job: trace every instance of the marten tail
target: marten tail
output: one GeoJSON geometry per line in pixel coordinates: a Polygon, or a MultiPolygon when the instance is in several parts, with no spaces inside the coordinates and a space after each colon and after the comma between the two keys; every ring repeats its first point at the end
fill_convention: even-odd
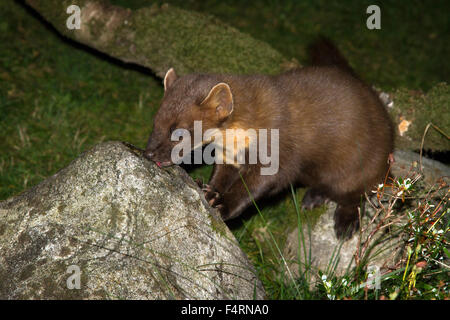
{"type": "Polygon", "coordinates": [[[311,64],[317,66],[336,66],[347,72],[351,74],[355,77],[358,77],[355,72],[350,66],[339,50],[331,41],[324,37],[320,37],[319,39],[309,46],[309,50],[310,60],[311,64]]]}

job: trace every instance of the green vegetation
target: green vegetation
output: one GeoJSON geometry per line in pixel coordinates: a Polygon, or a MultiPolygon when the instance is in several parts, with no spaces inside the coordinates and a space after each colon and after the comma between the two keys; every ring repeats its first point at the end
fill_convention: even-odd
{"type": "Polygon", "coordinates": [[[111,140],[124,140],[139,146],[143,146],[151,130],[152,117],[162,96],[160,81],[147,74],[133,70],[93,52],[67,42],[46,27],[19,4],[2,2],[0,6],[0,35],[2,44],[0,56],[0,148],[0,199],[4,199],[37,183],[65,166],[82,151],[102,141],[111,140]]]}
{"type": "MultiPolygon", "coordinates": [[[[151,130],[151,122],[163,93],[161,81],[142,69],[126,65],[62,38],[19,3],[2,1],[0,5],[0,148],[0,200],[6,199],[41,181],[65,166],[81,152],[102,141],[111,140],[124,140],[143,148],[151,130]]],[[[369,31],[365,26],[365,9],[372,1],[326,1],[303,2],[291,0],[282,3],[272,0],[264,0],[255,2],[207,0],[203,1],[171,0],[167,2],[186,9],[213,14],[224,22],[269,44],[288,58],[295,58],[301,63],[306,63],[306,45],[319,34],[325,34],[334,40],[357,71],[367,80],[383,90],[394,91],[398,88],[427,91],[448,78],[450,67],[446,61],[450,55],[450,21],[448,17],[448,1],[418,2],[383,1],[380,5],[382,12],[382,31],[369,31]]],[[[280,271],[280,257],[272,239],[282,248],[287,234],[298,222],[299,213],[291,194],[287,194],[277,203],[264,207],[261,211],[233,227],[233,231],[244,249],[255,264],[270,298],[326,298],[329,293],[338,298],[348,297],[350,293],[340,291],[342,286],[332,292],[325,284],[311,291],[306,280],[298,283],[286,284],[287,275],[280,271]],[[268,229],[272,236],[266,240],[268,229]]],[[[416,295],[412,298],[442,298],[446,287],[448,298],[448,279],[439,274],[432,282],[426,277],[436,271],[434,264],[428,262],[426,270],[419,273],[408,267],[405,273],[392,275],[388,288],[398,288],[383,294],[387,297],[395,291],[398,298],[408,298],[408,280],[416,276],[418,287],[432,284],[424,292],[439,291],[438,295],[416,295]]],[[[430,96],[440,104],[449,105],[448,91],[437,86],[430,96]]],[[[115,0],[110,2],[136,8],[148,5],[154,1],[134,0],[115,0]]],[[[211,168],[203,167],[191,171],[192,177],[207,180],[211,168]]],[[[436,127],[448,126],[449,115],[435,111],[436,127]]],[[[410,267],[422,261],[420,256],[411,254],[410,267]]],[[[353,298],[365,298],[364,294],[359,291],[353,298]]],[[[302,190],[293,198],[300,202],[302,190]]],[[[327,278],[331,284],[343,280],[327,278]]],[[[424,105],[423,99],[418,97],[417,105],[424,105]]],[[[321,212],[317,208],[309,217],[321,212]]],[[[418,245],[411,243],[412,253],[418,245]]],[[[416,113],[414,119],[420,120],[420,113],[416,113]]],[[[435,250],[442,254],[442,246],[435,250]]]]}

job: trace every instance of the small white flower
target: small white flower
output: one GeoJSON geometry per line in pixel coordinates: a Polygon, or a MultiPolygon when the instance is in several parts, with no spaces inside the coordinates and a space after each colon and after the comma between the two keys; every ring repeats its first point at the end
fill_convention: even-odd
{"type": "Polygon", "coordinates": [[[404,185],[405,189],[407,190],[411,187],[412,183],[410,178],[409,178],[405,180],[404,185]]]}

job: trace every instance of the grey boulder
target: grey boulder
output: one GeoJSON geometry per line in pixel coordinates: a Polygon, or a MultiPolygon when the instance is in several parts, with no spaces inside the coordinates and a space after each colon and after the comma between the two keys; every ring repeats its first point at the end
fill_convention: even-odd
{"type": "Polygon", "coordinates": [[[179,166],[162,170],[143,157],[138,149],[121,142],[107,142],[96,146],[78,157],[67,167],[31,189],[0,203],[0,299],[260,299],[266,296],[249,260],[241,250],[235,238],[214,210],[207,204],[201,191],[188,175],[179,166]]]}

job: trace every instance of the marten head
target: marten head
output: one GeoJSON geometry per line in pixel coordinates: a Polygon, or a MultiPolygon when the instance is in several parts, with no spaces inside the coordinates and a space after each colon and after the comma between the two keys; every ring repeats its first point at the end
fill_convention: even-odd
{"type": "Polygon", "coordinates": [[[194,121],[202,121],[202,131],[219,127],[229,118],[233,111],[233,98],[230,87],[227,83],[221,82],[218,76],[211,75],[197,74],[178,77],[172,68],[166,74],[164,80],[164,96],[160,107],[154,118],[153,126],[153,130],[148,141],[144,156],[149,159],[154,161],[160,166],[168,166],[172,164],[171,153],[172,149],[179,141],[172,141],[172,134],[178,129],[184,129],[188,130],[193,138],[194,125],[194,121]]]}

